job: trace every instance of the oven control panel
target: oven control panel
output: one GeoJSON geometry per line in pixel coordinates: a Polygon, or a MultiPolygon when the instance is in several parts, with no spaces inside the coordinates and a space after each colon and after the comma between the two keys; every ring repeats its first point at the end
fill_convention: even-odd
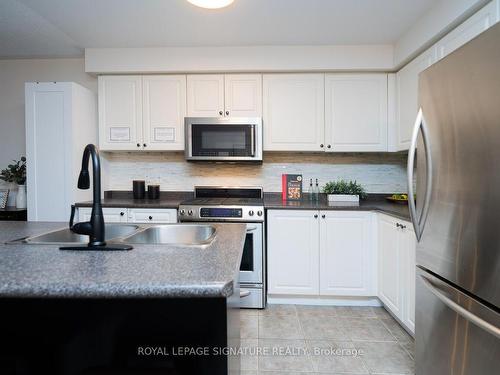
{"type": "Polygon", "coordinates": [[[202,207],[199,212],[201,218],[237,218],[241,218],[243,214],[243,210],[240,208],[230,208],[208,207],[202,207]]]}
{"type": "Polygon", "coordinates": [[[178,213],[179,221],[230,221],[257,222],[264,221],[264,207],[262,206],[214,206],[198,206],[180,205],[178,213]]]}

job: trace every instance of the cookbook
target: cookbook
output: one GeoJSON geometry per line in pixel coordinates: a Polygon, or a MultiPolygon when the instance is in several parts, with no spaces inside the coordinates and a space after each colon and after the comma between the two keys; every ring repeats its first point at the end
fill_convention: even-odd
{"type": "Polygon", "coordinates": [[[284,200],[297,201],[302,199],[302,175],[296,174],[282,174],[282,199],[284,200]]]}

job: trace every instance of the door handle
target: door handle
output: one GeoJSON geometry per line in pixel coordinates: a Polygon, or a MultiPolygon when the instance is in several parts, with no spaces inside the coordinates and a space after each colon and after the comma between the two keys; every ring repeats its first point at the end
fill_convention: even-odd
{"type": "Polygon", "coordinates": [[[69,228],[71,229],[73,227],[74,221],[75,212],[76,208],[74,204],[72,204],[71,207],[71,211],[69,223],[69,228]]]}
{"type": "Polygon", "coordinates": [[[251,155],[249,156],[254,157],[255,155],[255,135],[256,129],[255,125],[252,125],[251,128],[250,139],[251,143],[250,148],[251,146],[251,155]]]}
{"type": "Polygon", "coordinates": [[[500,338],[500,328],[480,318],[461,306],[451,299],[445,295],[444,295],[439,286],[434,283],[424,276],[420,275],[424,284],[430,291],[433,294],[442,302],[447,306],[465,319],[469,321],[485,331],[493,335],[498,338],[500,338]]]}
{"type": "Polygon", "coordinates": [[[256,227],[249,227],[251,228],[247,228],[246,231],[247,233],[250,232],[254,231],[258,228],[256,227]]]}
{"type": "Polygon", "coordinates": [[[240,293],[240,298],[244,298],[250,295],[251,293],[250,291],[246,290],[241,290],[240,293]]]}
{"type": "Polygon", "coordinates": [[[415,123],[408,155],[407,170],[408,196],[408,202],[411,220],[414,228],[417,239],[419,241],[422,235],[429,211],[432,183],[432,165],[430,141],[426,122],[421,108],[420,107],[415,123]],[[423,206],[422,207],[422,213],[420,218],[417,217],[416,206],[414,198],[413,179],[413,174],[418,134],[421,129],[424,145],[424,149],[426,161],[426,186],[423,206]]]}

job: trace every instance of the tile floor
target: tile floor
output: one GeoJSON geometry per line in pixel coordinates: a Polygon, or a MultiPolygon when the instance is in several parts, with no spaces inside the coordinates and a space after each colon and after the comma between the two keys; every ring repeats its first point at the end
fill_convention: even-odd
{"type": "Polygon", "coordinates": [[[336,375],[345,374],[357,375],[366,374],[414,374],[414,341],[383,308],[371,307],[339,307],[284,305],[270,305],[264,310],[241,310],[241,346],[250,348],[241,360],[242,375],[294,375],[307,373],[336,375]]]}

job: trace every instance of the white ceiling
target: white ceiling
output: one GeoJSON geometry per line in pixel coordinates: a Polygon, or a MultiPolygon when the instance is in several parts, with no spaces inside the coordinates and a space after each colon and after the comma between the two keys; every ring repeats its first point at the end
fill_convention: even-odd
{"type": "Polygon", "coordinates": [[[195,7],[183,0],[0,0],[0,58],[82,56],[85,47],[136,47],[281,45],[394,44],[402,34],[435,4],[437,0],[235,0],[231,6],[217,10],[207,10],[195,7]]]}

